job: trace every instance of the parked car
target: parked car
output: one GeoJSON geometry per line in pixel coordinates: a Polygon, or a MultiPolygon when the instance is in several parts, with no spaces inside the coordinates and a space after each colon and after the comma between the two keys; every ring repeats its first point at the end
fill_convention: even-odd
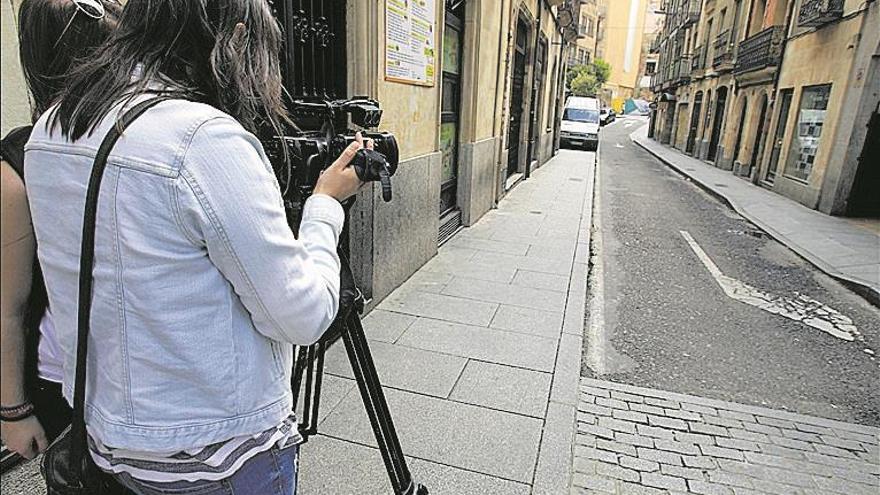
{"type": "Polygon", "coordinates": [[[600,124],[605,125],[609,124],[615,121],[616,117],[616,112],[612,108],[606,107],[600,111],[600,124]]]}
{"type": "Polygon", "coordinates": [[[563,113],[560,131],[561,144],[582,147],[594,150],[598,147],[598,136],[600,128],[600,104],[596,98],[578,97],[570,97],[567,101],[563,113]]]}

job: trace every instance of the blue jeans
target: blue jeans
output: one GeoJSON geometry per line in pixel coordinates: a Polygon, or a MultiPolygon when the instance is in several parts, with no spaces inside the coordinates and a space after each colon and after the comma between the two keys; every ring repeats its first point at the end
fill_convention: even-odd
{"type": "Polygon", "coordinates": [[[124,473],[116,476],[118,481],[137,495],[293,495],[296,490],[298,471],[298,445],[281,449],[274,447],[250,459],[231,477],[218,481],[200,481],[192,482],[184,481],[168,483],[149,482],[137,480],[124,473]]]}

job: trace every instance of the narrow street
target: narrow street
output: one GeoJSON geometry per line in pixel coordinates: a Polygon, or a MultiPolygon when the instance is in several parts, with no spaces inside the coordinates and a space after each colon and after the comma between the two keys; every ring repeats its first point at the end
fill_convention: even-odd
{"type": "Polygon", "coordinates": [[[736,213],[630,141],[629,135],[646,121],[627,118],[604,128],[600,136],[597,214],[601,223],[601,253],[592,253],[602,260],[604,308],[599,321],[585,338],[585,357],[581,368],[583,376],[868,425],[880,426],[880,368],[874,354],[880,350],[880,311],[757,229],[736,213]],[[763,301],[770,300],[764,309],[730,298],[715,279],[720,277],[726,284],[734,284],[763,301]],[[814,326],[770,312],[767,308],[813,318],[814,326]],[[706,258],[721,271],[712,276],[706,258]],[[589,359],[591,345],[595,357],[589,359]]]}

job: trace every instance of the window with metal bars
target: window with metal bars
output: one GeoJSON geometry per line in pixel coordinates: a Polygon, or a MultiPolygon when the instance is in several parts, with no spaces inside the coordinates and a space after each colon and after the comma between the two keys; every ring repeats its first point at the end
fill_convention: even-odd
{"type": "MultiPolygon", "coordinates": [[[[320,99],[333,100],[347,97],[346,58],[346,0],[271,0],[270,4],[283,32],[283,44],[280,58],[285,89],[292,99],[320,99]]],[[[308,129],[310,122],[297,120],[297,124],[308,129]]],[[[294,111],[294,119],[298,117],[294,111]]]]}

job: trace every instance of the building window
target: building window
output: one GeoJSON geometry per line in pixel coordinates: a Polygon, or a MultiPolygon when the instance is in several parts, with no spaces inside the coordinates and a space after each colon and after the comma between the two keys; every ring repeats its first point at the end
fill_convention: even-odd
{"type": "Polygon", "coordinates": [[[587,20],[587,24],[586,33],[589,37],[594,37],[594,29],[595,29],[593,20],[592,18],[588,18],[587,20]]]}
{"type": "Polygon", "coordinates": [[[785,176],[804,181],[808,181],[813,168],[823,129],[831,88],[831,84],[818,86],[804,87],[802,91],[799,110],[797,116],[797,126],[792,134],[792,141],[786,161],[785,176]]]}

